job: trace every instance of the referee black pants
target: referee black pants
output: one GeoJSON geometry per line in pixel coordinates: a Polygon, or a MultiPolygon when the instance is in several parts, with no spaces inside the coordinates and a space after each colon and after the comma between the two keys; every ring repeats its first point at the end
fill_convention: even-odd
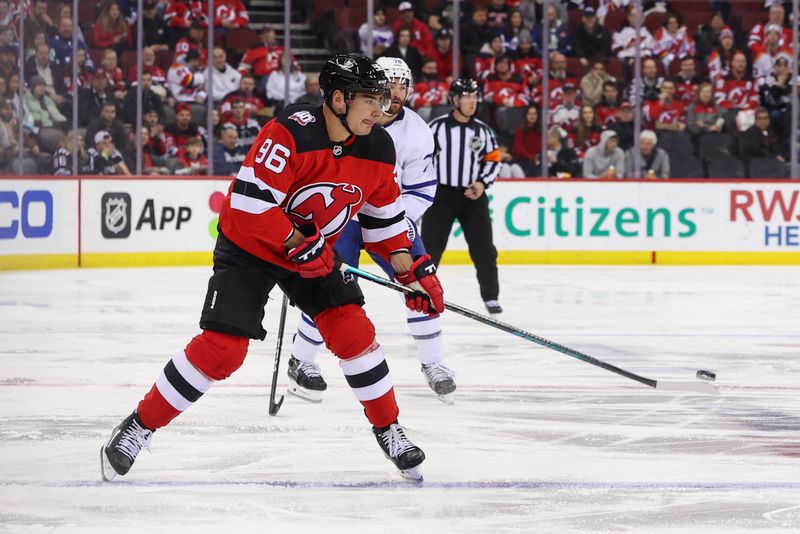
{"type": "Polygon", "coordinates": [[[493,235],[487,197],[485,193],[475,200],[468,199],[464,194],[464,188],[455,188],[438,184],[434,202],[424,215],[421,234],[426,249],[437,266],[446,247],[453,223],[457,219],[461,225],[468,247],[470,258],[475,266],[482,299],[486,301],[498,299],[499,291],[497,261],[497,251],[493,243],[493,235]]]}

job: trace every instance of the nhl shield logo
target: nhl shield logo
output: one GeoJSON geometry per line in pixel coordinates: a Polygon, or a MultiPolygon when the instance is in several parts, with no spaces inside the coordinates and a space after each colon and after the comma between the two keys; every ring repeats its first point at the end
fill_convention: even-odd
{"type": "Polygon", "coordinates": [[[335,146],[334,144],[332,151],[334,156],[337,157],[341,156],[343,152],[343,148],[342,145],[336,144],[335,146]]]}
{"type": "Polygon", "coordinates": [[[131,198],[129,194],[125,193],[105,193],[101,200],[101,232],[104,238],[126,238],[130,235],[131,229],[131,198]]]}
{"type": "Polygon", "coordinates": [[[474,136],[469,143],[470,149],[474,152],[479,152],[483,149],[484,145],[484,141],[478,136],[474,136]]]}

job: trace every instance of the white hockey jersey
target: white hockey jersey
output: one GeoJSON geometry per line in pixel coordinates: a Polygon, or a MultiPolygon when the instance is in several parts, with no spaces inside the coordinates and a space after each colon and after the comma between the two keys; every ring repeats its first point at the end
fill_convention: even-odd
{"type": "Polygon", "coordinates": [[[395,143],[397,158],[396,170],[401,188],[402,198],[405,205],[406,216],[413,221],[417,222],[433,202],[436,190],[437,182],[433,170],[432,160],[434,149],[434,143],[432,133],[429,127],[421,117],[411,109],[404,107],[395,119],[384,127],[395,143]]]}
{"type": "Polygon", "coordinates": [[[205,89],[205,78],[202,72],[194,72],[186,65],[179,63],[175,63],[169,68],[167,76],[167,82],[169,90],[178,102],[185,102],[192,103],[197,101],[198,97],[204,99],[206,95],[205,89]]]}

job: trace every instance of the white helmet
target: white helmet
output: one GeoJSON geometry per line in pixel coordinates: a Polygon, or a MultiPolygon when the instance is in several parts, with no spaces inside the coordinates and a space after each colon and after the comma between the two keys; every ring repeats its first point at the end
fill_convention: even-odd
{"type": "Polygon", "coordinates": [[[409,67],[403,59],[394,57],[381,57],[376,60],[378,65],[382,68],[388,80],[399,80],[402,82],[407,82],[410,91],[413,84],[412,74],[409,67]]]}

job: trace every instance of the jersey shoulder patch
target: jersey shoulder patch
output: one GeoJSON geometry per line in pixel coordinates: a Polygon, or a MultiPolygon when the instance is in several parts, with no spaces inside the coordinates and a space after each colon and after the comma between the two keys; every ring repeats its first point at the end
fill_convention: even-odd
{"type": "Polygon", "coordinates": [[[329,142],[321,106],[316,106],[305,104],[288,105],[278,115],[275,120],[287,130],[295,141],[295,153],[300,153],[329,148],[329,142]]]}

